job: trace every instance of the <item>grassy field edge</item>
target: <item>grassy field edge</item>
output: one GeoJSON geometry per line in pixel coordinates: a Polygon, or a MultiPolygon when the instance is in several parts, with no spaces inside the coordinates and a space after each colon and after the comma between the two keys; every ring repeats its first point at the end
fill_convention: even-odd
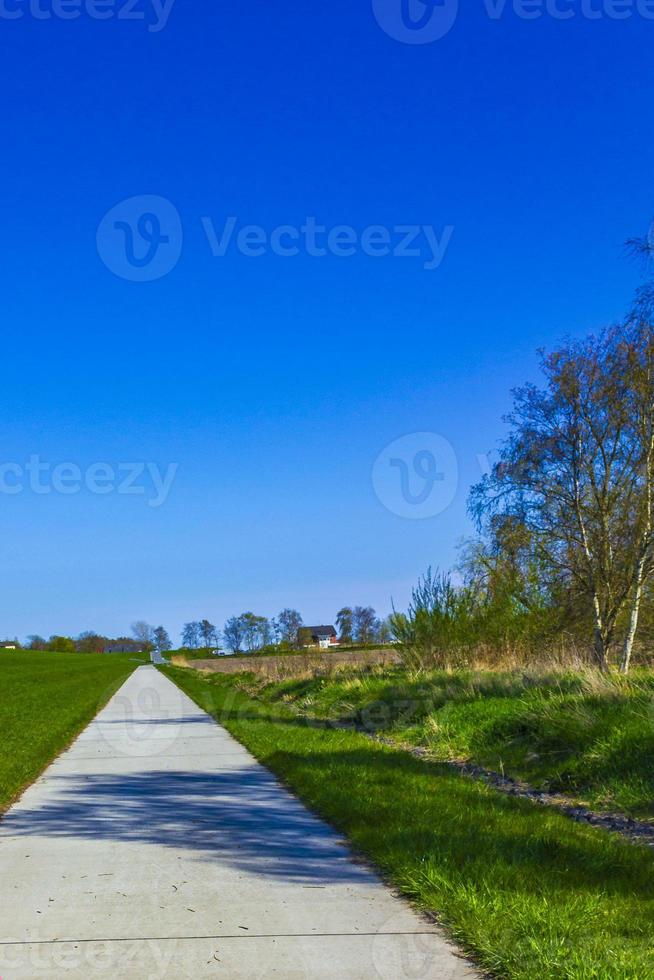
{"type": "Polygon", "coordinates": [[[0,665],[0,673],[3,679],[3,697],[0,703],[0,727],[5,732],[0,752],[0,818],[26,791],[58,756],[65,752],[140,664],[121,657],[95,657],[91,655],[45,653],[2,654],[21,670],[13,676],[0,665]],[[66,688],[72,677],[66,669],[72,667],[80,671],[73,676],[73,690],[60,691],[60,683],[66,688]],[[19,688],[15,683],[17,677],[22,683],[19,688]],[[55,668],[54,672],[48,672],[46,668],[55,668]]]}

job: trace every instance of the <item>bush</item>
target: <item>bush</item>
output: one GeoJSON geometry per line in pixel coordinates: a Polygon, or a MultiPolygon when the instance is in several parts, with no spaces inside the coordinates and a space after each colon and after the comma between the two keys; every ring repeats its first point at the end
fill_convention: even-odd
{"type": "Polygon", "coordinates": [[[567,636],[558,628],[553,609],[534,601],[528,605],[518,600],[508,588],[481,589],[476,583],[454,586],[449,574],[433,573],[430,569],[413,590],[408,613],[392,613],[391,624],[404,664],[413,669],[471,667],[483,664],[494,667],[533,663],[570,664],[580,665],[585,662],[567,636]]]}

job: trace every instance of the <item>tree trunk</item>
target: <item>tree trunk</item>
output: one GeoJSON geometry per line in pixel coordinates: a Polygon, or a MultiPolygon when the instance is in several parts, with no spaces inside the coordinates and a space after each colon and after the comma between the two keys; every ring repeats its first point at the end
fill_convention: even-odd
{"type": "Polygon", "coordinates": [[[623,674],[627,674],[629,670],[635,636],[637,631],[643,586],[643,576],[645,561],[644,554],[639,560],[636,572],[633,597],[631,607],[628,628],[624,643],[620,669],[623,674]]]}
{"type": "Polygon", "coordinates": [[[609,668],[608,659],[610,636],[604,620],[598,594],[594,591],[593,598],[593,605],[595,622],[594,639],[594,650],[595,656],[599,669],[603,672],[607,672],[609,668]]]}
{"type": "Polygon", "coordinates": [[[600,626],[595,628],[594,643],[594,650],[595,656],[599,669],[603,672],[608,672],[609,667],[608,662],[608,646],[600,626]]]}

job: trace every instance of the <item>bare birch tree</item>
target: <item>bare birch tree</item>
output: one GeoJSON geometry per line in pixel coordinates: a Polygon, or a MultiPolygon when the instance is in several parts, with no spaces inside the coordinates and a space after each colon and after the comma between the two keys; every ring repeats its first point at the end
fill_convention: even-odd
{"type": "Polygon", "coordinates": [[[523,527],[528,548],[553,578],[565,579],[586,605],[593,623],[593,650],[598,667],[607,671],[625,616],[628,620],[622,646],[621,667],[627,671],[636,634],[644,584],[654,569],[652,550],[652,474],[654,466],[652,395],[653,357],[651,327],[640,319],[625,328],[618,328],[580,343],[572,343],[542,358],[546,387],[525,386],[514,393],[514,410],[507,419],[512,429],[490,474],[471,491],[471,511],[492,535],[499,536],[507,520],[523,527]]]}
{"type": "Polygon", "coordinates": [[[622,369],[628,379],[627,392],[627,411],[631,426],[636,459],[627,501],[630,506],[630,522],[633,543],[632,576],[629,598],[628,620],[621,657],[621,669],[625,674],[629,668],[636,636],[645,586],[654,571],[653,499],[654,495],[654,335],[649,320],[636,316],[630,324],[621,345],[622,369]]]}

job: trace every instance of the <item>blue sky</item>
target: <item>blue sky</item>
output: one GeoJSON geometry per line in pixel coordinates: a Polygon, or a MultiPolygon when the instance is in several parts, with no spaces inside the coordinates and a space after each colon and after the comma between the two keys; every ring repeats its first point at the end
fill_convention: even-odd
{"type": "MultiPolygon", "coordinates": [[[[0,632],[9,636],[94,629],[116,635],[140,617],[177,631],[184,620],[206,616],[216,623],[247,608],[268,616],[291,604],[310,620],[330,621],[344,603],[373,604],[381,613],[406,602],[411,585],[427,565],[452,565],[458,540],[471,532],[465,509],[467,491],[502,433],[511,387],[537,375],[537,348],[602,326],[623,314],[640,274],[622,249],[626,237],[645,233],[654,214],[651,80],[654,24],[636,11],[618,21],[596,0],[601,16],[591,20],[572,2],[573,18],[524,20],[510,2],[494,20],[483,1],[466,3],[446,37],[428,44],[401,43],[382,29],[370,3],[198,4],[177,0],[162,30],[145,0],[137,7],[149,20],[118,19],[123,0],[100,21],[83,6],[77,19],[40,18],[18,0],[4,0],[21,18],[0,20],[0,72],[3,92],[2,221],[4,352],[3,487],[29,459],[76,465],[84,477],[95,463],[177,466],[166,501],[155,508],[144,476],[144,494],[48,492],[0,493],[2,594],[0,632]],[[408,226],[453,230],[441,265],[426,271],[427,256],[313,255],[245,255],[232,245],[223,257],[213,256],[202,219],[220,230],[229,215],[268,234],[283,224],[298,228],[311,216],[328,229],[346,224],[359,236],[366,228],[408,226]],[[169,244],[179,255],[167,275],[142,283],[112,272],[98,227],[111,208],[153,196],[169,201],[181,224],[169,244]],[[398,515],[390,482],[380,501],[370,473],[384,447],[411,433],[435,433],[452,446],[459,471],[443,473],[444,509],[420,520],[398,515]]],[[[376,0],[378,13],[397,19],[392,0],[376,0]]]]}

